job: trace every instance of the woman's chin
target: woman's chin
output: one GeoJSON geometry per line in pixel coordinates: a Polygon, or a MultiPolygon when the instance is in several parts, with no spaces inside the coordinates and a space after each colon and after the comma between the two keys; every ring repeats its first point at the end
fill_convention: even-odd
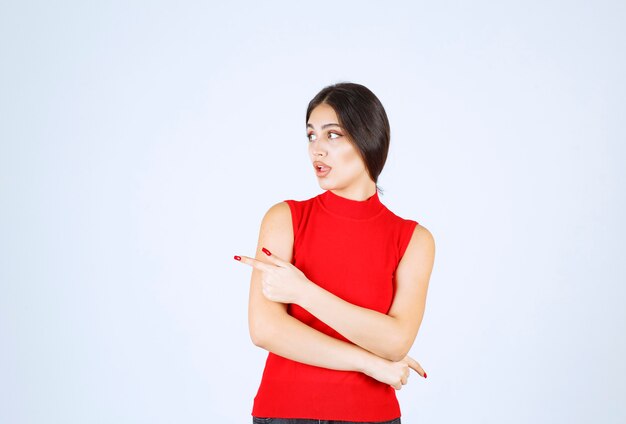
{"type": "Polygon", "coordinates": [[[321,188],[330,188],[334,187],[335,184],[332,183],[332,181],[325,178],[318,178],[318,182],[321,188]]]}

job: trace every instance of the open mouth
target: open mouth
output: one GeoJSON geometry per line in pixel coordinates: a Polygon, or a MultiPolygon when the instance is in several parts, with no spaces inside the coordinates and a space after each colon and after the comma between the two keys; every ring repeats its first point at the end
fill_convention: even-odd
{"type": "Polygon", "coordinates": [[[316,173],[319,176],[324,176],[328,174],[330,172],[331,168],[329,167],[320,165],[316,165],[315,167],[316,173]]]}

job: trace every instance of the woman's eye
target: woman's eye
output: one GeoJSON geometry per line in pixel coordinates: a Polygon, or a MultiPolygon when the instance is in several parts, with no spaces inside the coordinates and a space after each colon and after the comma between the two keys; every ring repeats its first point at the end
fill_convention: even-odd
{"type": "MultiPolygon", "coordinates": [[[[331,132],[328,133],[328,138],[331,139],[336,139],[342,136],[341,135],[337,133],[331,132]]],[[[308,140],[310,141],[314,140],[315,134],[311,133],[307,135],[308,140]]]]}

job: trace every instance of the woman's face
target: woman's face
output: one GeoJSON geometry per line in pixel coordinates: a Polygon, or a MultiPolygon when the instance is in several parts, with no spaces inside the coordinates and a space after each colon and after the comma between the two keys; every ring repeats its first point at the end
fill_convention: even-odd
{"type": "Polygon", "coordinates": [[[351,142],[347,133],[339,125],[339,121],[335,112],[331,106],[322,103],[312,110],[307,125],[307,134],[310,159],[321,187],[325,189],[341,189],[364,180],[371,180],[364,163],[357,150],[351,142]],[[320,171],[317,166],[319,161],[325,167],[320,171]]]}

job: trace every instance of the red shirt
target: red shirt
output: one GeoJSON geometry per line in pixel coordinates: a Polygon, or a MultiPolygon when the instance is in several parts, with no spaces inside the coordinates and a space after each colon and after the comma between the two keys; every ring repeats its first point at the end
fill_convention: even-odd
{"type": "MultiPolygon", "coordinates": [[[[286,200],[291,210],[294,234],[293,264],[313,282],[348,302],[387,314],[394,298],[395,271],[418,222],[397,216],[381,203],[377,192],[367,200],[359,201],[346,198],[327,190],[315,197],[302,201],[286,200]]],[[[251,415],[259,417],[300,418],[353,421],[385,421],[401,417],[401,412],[394,388],[359,372],[334,370],[300,363],[269,352],[251,415]]],[[[288,304],[288,313],[308,325],[334,338],[353,343],[298,305],[288,304]]]]}

